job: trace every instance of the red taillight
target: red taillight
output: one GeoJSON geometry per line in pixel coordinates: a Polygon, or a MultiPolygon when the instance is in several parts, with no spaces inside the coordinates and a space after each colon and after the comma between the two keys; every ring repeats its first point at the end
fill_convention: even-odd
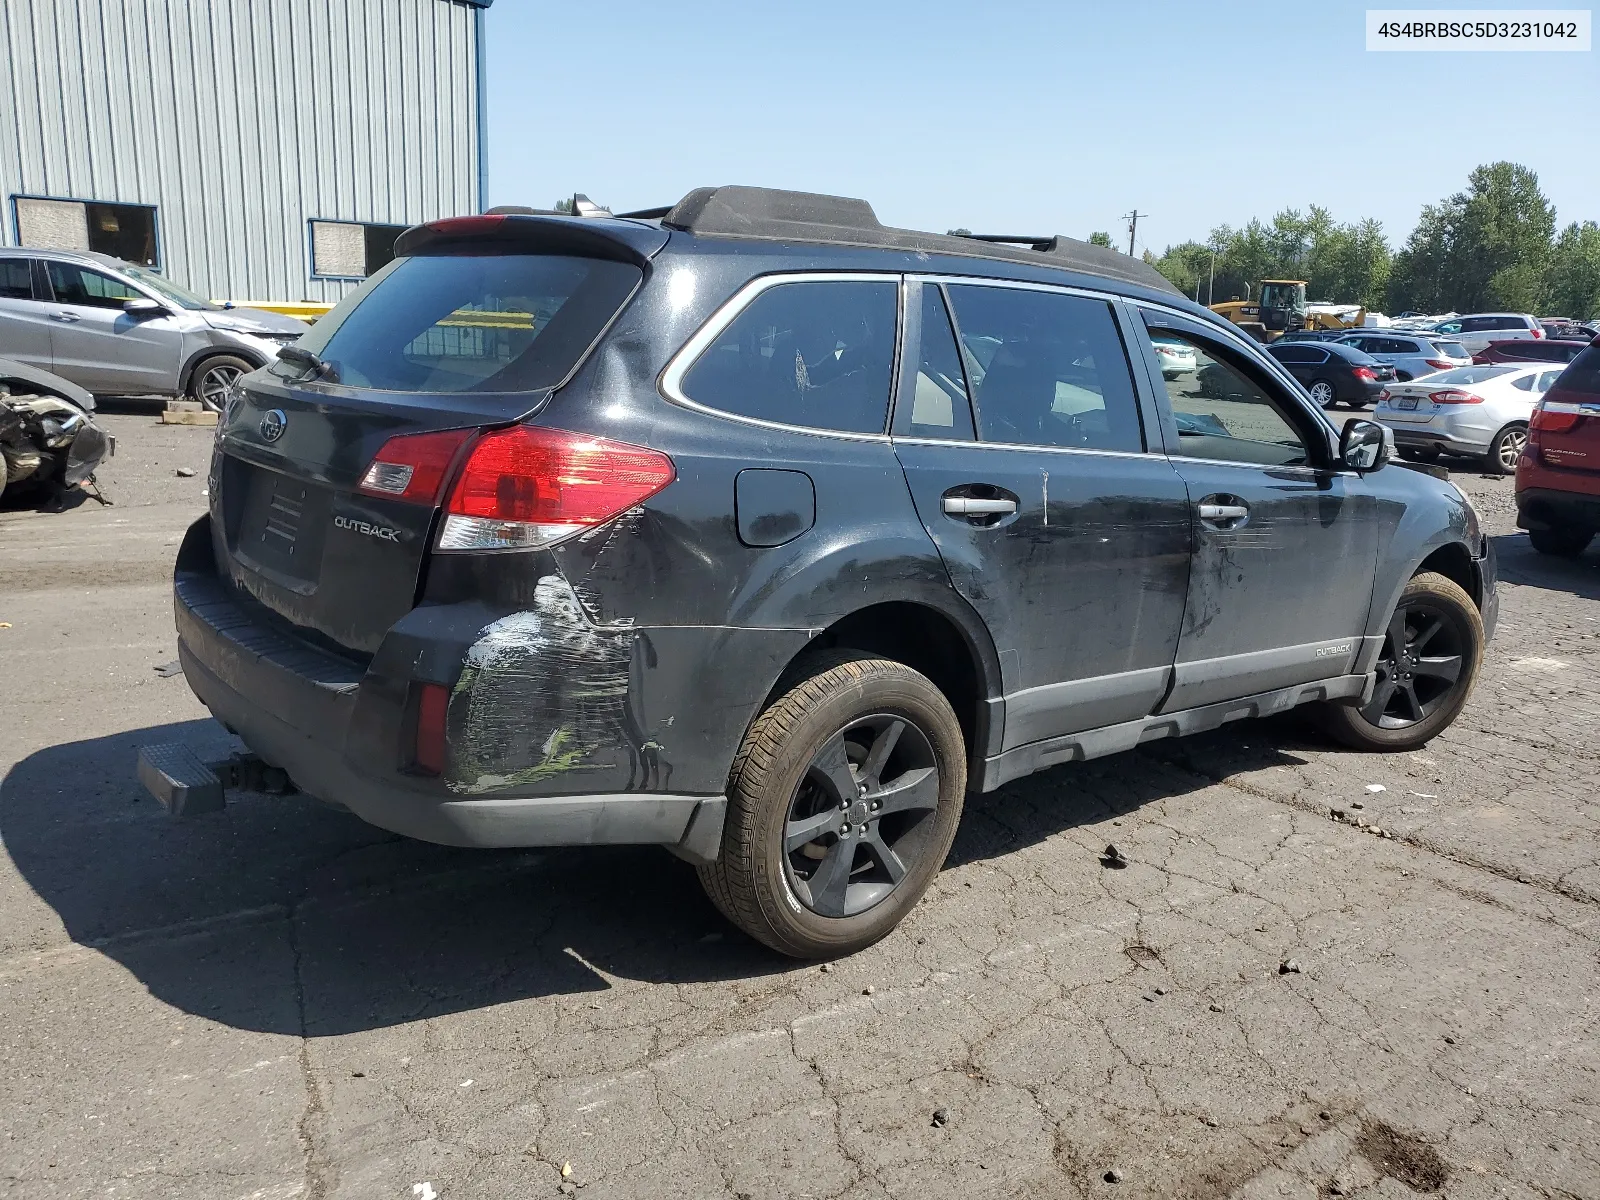
{"type": "Polygon", "coordinates": [[[1429,398],[1436,404],[1442,405],[1461,404],[1484,404],[1484,398],[1476,394],[1453,388],[1429,393],[1429,398]]]}
{"type": "Polygon", "coordinates": [[[1379,403],[1383,403],[1388,401],[1392,397],[1390,392],[1386,387],[1378,392],[1377,401],[1379,403]]]}
{"type": "Polygon", "coordinates": [[[535,548],[551,544],[582,529],[603,524],[667,486],[676,477],[673,463],[665,454],[643,447],[555,429],[521,425],[483,435],[473,446],[451,489],[439,542],[440,550],[479,550],[535,548]]]}
{"type": "Polygon", "coordinates": [[[446,720],[450,690],[443,685],[424,683],[417,686],[417,710],[412,765],[419,772],[435,775],[443,774],[445,762],[446,720]]]}
{"type": "Polygon", "coordinates": [[[1426,364],[1438,370],[1448,369],[1456,365],[1448,360],[1431,358],[1425,360],[1426,364]]]}
{"type": "Polygon", "coordinates": [[[1572,411],[1562,404],[1554,408],[1542,404],[1533,411],[1530,423],[1530,432],[1565,433],[1575,428],[1583,414],[1578,411],[1572,411]]]}
{"type": "Polygon", "coordinates": [[[1358,378],[1367,381],[1376,381],[1377,377],[1373,369],[1363,366],[1357,366],[1353,368],[1354,375],[1358,378]]]}
{"type": "Polygon", "coordinates": [[[1534,339],[1541,339],[1546,336],[1544,330],[1540,327],[1536,327],[1531,330],[1531,334],[1534,339]]]}
{"type": "Polygon", "coordinates": [[[472,434],[472,430],[458,429],[391,437],[379,451],[360,482],[358,489],[362,494],[430,505],[437,504],[450,469],[460,449],[472,434]]]}

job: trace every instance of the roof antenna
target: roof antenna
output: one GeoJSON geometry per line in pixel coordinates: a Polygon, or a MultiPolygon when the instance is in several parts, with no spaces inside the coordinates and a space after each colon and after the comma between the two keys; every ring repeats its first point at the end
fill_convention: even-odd
{"type": "Polygon", "coordinates": [[[609,217],[613,216],[611,210],[595,203],[582,193],[575,193],[572,199],[572,210],[573,215],[588,218],[609,217]]]}

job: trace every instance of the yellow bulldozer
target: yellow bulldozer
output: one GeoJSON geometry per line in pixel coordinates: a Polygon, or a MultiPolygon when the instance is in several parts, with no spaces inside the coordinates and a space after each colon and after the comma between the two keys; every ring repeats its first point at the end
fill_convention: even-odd
{"type": "Polygon", "coordinates": [[[1261,280],[1258,300],[1234,300],[1210,305],[1212,310],[1238,326],[1260,342],[1271,343],[1287,333],[1303,330],[1336,330],[1360,327],[1365,323],[1366,310],[1358,305],[1307,305],[1305,280],[1261,280]]]}

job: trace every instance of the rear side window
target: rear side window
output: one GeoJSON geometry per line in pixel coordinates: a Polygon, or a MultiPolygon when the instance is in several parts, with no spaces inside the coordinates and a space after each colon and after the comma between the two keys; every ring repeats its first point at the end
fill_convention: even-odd
{"type": "MultiPolygon", "coordinates": [[[[569,256],[491,254],[468,256],[418,256],[394,260],[300,339],[300,345],[330,363],[340,384],[398,392],[499,392],[538,390],[560,384],[631,295],[643,276],[633,264],[569,256]]],[[[275,363],[274,372],[294,373],[294,366],[275,363]]]]}
{"type": "Polygon", "coordinates": [[[682,377],[683,395],[698,404],[741,416],[792,425],[857,433],[882,433],[885,427],[895,349],[899,287],[894,281],[816,281],[777,284],[759,293],[719,335],[682,377]]]}
{"type": "Polygon", "coordinates": [[[989,442],[1141,452],[1144,446],[1129,363],[1109,304],[1095,299],[1049,292],[951,283],[948,287],[973,396],[978,438],[989,442]]]}
{"type": "Polygon", "coordinates": [[[1600,347],[1591,346],[1582,350],[1560,375],[1552,389],[1561,391],[1600,397],[1600,347]]]}
{"type": "Polygon", "coordinates": [[[23,300],[32,300],[32,295],[30,261],[25,259],[0,259],[0,299],[23,300]]]}
{"type": "Polygon", "coordinates": [[[1287,364],[1306,364],[1319,363],[1325,360],[1327,356],[1326,352],[1308,347],[1296,345],[1289,346],[1276,345],[1269,348],[1269,353],[1280,362],[1287,364]]]}

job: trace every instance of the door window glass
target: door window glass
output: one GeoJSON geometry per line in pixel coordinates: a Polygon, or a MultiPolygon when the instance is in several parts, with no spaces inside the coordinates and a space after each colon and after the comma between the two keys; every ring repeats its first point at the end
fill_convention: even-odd
{"type": "Polygon", "coordinates": [[[55,299],[59,304],[121,309],[126,300],[144,298],[140,292],[128,285],[103,273],[71,263],[50,261],[47,268],[55,299]]]}
{"type": "Polygon", "coordinates": [[[1531,392],[1536,376],[1533,374],[1529,374],[1511,381],[1513,387],[1526,392],[1531,392]]]}
{"type": "Polygon", "coordinates": [[[15,300],[32,300],[32,294],[30,261],[26,259],[0,259],[0,298],[15,300]]]}
{"type": "Polygon", "coordinates": [[[760,293],[715,340],[683,377],[682,390],[694,402],[734,414],[787,424],[858,433],[884,432],[896,338],[899,285],[890,281],[809,281],[776,285],[760,293]]]}
{"type": "Polygon", "coordinates": [[[1562,372],[1558,370],[1540,372],[1537,382],[1535,386],[1537,391],[1542,392],[1547,391],[1560,376],[1562,372]]]}
{"type": "Polygon", "coordinates": [[[1195,348],[1198,369],[1191,378],[1163,382],[1179,433],[1178,455],[1196,458],[1267,465],[1309,465],[1311,461],[1306,442],[1284,411],[1285,402],[1276,398],[1258,378],[1209,342],[1169,330],[1158,330],[1158,336],[1182,338],[1195,348]]]}
{"type": "Polygon", "coordinates": [[[972,440],[974,432],[965,374],[942,293],[938,286],[930,283],[921,286],[919,359],[911,405],[911,417],[904,430],[912,436],[972,440]]]}
{"type": "Polygon", "coordinates": [[[1271,348],[1270,353],[1281,362],[1288,364],[1305,364],[1321,361],[1321,353],[1308,347],[1295,345],[1278,345],[1271,348]]]}
{"type": "Polygon", "coordinates": [[[949,289],[973,394],[979,439],[991,442],[1138,452],[1144,448],[1130,368],[1110,306],[1102,301],[1057,293],[954,283],[949,289]]]}

